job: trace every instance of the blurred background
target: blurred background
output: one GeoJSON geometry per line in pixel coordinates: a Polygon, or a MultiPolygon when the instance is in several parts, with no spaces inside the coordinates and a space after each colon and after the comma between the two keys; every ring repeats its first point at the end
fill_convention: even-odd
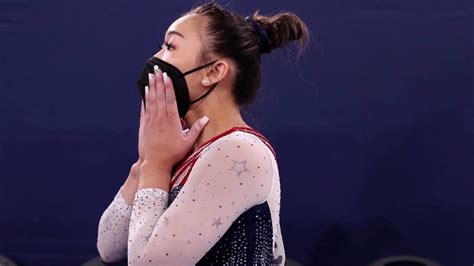
{"type": "MultiPolygon", "coordinates": [[[[253,105],[242,111],[248,122],[267,136],[277,152],[282,187],[281,222],[287,258],[295,264],[310,265],[365,265],[389,256],[417,256],[448,265],[471,265],[474,261],[472,242],[474,238],[474,79],[473,2],[460,0],[446,1],[367,0],[271,1],[234,0],[218,2],[246,17],[258,9],[265,15],[291,10],[305,20],[312,34],[311,46],[298,61],[294,45],[263,57],[263,84],[253,105]]],[[[137,144],[140,101],[136,80],[146,60],[159,49],[168,26],[183,13],[203,1],[89,1],[64,1],[0,0],[0,253],[22,265],[79,265],[99,255],[96,249],[98,223],[101,215],[127,177],[130,166],[137,158],[137,144]]]]}

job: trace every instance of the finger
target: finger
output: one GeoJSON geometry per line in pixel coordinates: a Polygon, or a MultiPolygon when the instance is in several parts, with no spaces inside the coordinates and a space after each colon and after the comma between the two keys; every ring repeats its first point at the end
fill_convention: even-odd
{"type": "Polygon", "coordinates": [[[160,116],[166,116],[166,110],[165,95],[163,79],[163,74],[159,69],[157,65],[154,66],[155,76],[155,84],[157,103],[157,115],[160,116]]]}
{"type": "Polygon", "coordinates": [[[145,112],[144,103],[145,102],[141,101],[141,105],[140,116],[140,124],[144,121],[145,117],[145,112]]]}
{"type": "Polygon", "coordinates": [[[149,104],[151,98],[150,95],[149,90],[149,86],[145,86],[145,101],[148,102],[144,107],[145,111],[144,122],[148,122],[149,121],[150,113],[150,104],[149,104]]]}
{"type": "Polygon", "coordinates": [[[149,90],[147,102],[147,107],[148,105],[147,111],[150,111],[149,117],[150,119],[154,119],[157,115],[156,95],[156,90],[155,75],[151,73],[149,73],[149,90]]]}
{"type": "Polygon", "coordinates": [[[194,144],[199,135],[204,127],[208,123],[209,119],[208,120],[207,116],[205,116],[203,117],[194,123],[190,130],[188,132],[185,138],[189,143],[190,145],[194,144]]]}
{"type": "Polygon", "coordinates": [[[175,93],[171,79],[169,77],[166,72],[163,74],[164,80],[165,89],[166,105],[166,110],[169,117],[175,118],[179,118],[178,108],[177,105],[176,100],[175,93]]]}

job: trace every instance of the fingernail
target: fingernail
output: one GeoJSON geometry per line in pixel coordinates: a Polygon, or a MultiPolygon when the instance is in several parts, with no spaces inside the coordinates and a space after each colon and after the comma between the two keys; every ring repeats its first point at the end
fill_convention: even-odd
{"type": "Polygon", "coordinates": [[[154,69],[155,73],[161,72],[161,71],[157,65],[154,65],[154,69]]]}
{"type": "Polygon", "coordinates": [[[163,72],[163,77],[166,82],[167,80],[168,82],[169,78],[166,72],[163,72]]]}
{"type": "Polygon", "coordinates": [[[151,73],[148,74],[149,78],[149,79],[153,79],[154,75],[151,73]]]}
{"type": "Polygon", "coordinates": [[[205,117],[202,117],[200,121],[201,125],[204,125],[202,126],[206,125],[206,124],[209,120],[210,119],[206,116],[203,116],[205,117]]]}
{"type": "Polygon", "coordinates": [[[145,86],[145,94],[148,94],[149,92],[149,87],[147,86],[145,86]]]}

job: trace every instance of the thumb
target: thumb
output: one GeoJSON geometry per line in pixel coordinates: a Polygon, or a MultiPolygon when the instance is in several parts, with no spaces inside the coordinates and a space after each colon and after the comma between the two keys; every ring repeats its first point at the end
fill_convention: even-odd
{"type": "Polygon", "coordinates": [[[195,142],[202,130],[207,124],[209,120],[210,119],[206,116],[205,116],[200,119],[196,121],[188,132],[185,138],[191,145],[195,142]]]}

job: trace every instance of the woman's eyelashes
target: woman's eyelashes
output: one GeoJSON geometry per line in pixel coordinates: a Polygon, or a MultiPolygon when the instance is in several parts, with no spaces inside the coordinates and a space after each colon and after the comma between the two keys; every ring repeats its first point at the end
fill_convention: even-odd
{"type": "Polygon", "coordinates": [[[162,48],[165,48],[165,46],[167,50],[171,50],[175,48],[174,47],[171,43],[165,42],[162,44],[162,48]]]}

